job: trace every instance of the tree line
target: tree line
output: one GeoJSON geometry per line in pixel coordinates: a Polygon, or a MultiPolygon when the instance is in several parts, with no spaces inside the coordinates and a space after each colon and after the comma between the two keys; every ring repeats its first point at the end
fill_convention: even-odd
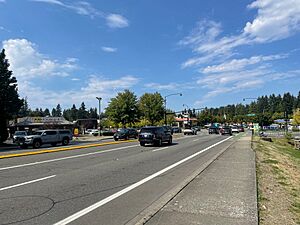
{"type": "Polygon", "coordinates": [[[300,90],[297,97],[288,92],[281,95],[277,95],[273,94],[268,96],[261,96],[254,100],[245,98],[246,99],[242,99],[246,101],[252,100],[249,104],[235,104],[214,108],[206,108],[198,114],[198,120],[201,124],[205,124],[210,122],[229,123],[254,122],[263,125],[269,125],[273,123],[277,119],[291,119],[297,110],[300,109],[300,90]]]}
{"type": "Polygon", "coordinates": [[[73,104],[71,108],[68,108],[63,110],[60,104],[58,104],[54,109],[53,107],[51,111],[47,108],[43,109],[41,108],[37,108],[33,110],[29,108],[27,100],[25,98],[23,106],[21,107],[19,112],[17,116],[20,117],[28,117],[26,116],[33,117],[43,117],[47,116],[58,117],[63,117],[68,120],[71,121],[75,121],[79,119],[96,118],[98,117],[97,110],[97,108],[93,108],[87,109],[84,102],[83,101],[78,109],[77,109],[75,104],[73,104]]]}

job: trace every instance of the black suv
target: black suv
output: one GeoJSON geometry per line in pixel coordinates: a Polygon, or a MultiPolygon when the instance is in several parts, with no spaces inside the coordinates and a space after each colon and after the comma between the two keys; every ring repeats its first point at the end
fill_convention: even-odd
{"type": "Polygon", "coordinates": [[[138,132],[134,129],[131,128],[125,129],[125,128],[118,131],[114,134],[114,140],[117,141],[120,139],[123,139],[128,140],[130,138],[138,138],[138,132]]]}
{"type": "Polygon", "coordinates": [[[167,129],[164,127],[143,127],[140,132],[139,137],[139,141],[141,146],[145,146],[145,144],[151,144],[159,146],[161,146],[163,142],[167,142],[168,144],[172,144],[172,135],[169,129],[167,129]]]}

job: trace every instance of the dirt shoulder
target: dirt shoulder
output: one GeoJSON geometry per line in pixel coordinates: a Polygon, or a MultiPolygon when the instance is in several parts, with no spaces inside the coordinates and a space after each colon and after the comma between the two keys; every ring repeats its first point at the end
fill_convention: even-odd
{"type": "Polygon", "coordinates": [[[259,222],[263,225],[280,225],[284,224],[287,225],[300,224],[300,151],[293,148],[285,138],[272,138],[272,142],[264,141],[257,137],[255,137],[253,141],[253,147],[256,152],[257,171],[258,189],[259,222]]]}

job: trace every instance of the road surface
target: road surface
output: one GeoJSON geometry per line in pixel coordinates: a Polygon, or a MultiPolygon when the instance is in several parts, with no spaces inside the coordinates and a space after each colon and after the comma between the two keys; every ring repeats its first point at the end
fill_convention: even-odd
{"type": "Polygon", "coordinates": [[[165,145],[161,147],[147,146],[142,148],[138,142],[122,143],[115,145],[111,145],[36,155],[4,159],[0,159],[0,224],[98,224],[113,225],[132,224],[153,209],[153,205],[159,205],[161,200],[165,198],[167,194],[171,195],[173,190],[202,166],[206,164],[224,149],[231,145],[234,139],[228,136],[210,135],[201,131],[199,135],[187,136],[175,139],[173,145],[165,145]]]}

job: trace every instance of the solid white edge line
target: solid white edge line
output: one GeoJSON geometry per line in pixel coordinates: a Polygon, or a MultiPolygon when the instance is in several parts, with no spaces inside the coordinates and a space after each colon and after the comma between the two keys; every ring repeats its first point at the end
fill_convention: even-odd
{"type": "Polygon", "coordinates": [[[52,162],[53,162],[70,159],[87,156],[92,155],[99,154],[116,151],[123,149],[139,146],[140,145],[131,145],[129,146],[125,146],[113,149],[110,149],[97,152],[94,152],[83,154],[72,156],[65,157],[61,158],[54,159],[42,161],[30,163],[18,165],[8,167],[0,168],[0,171],[17,168],[23,167],[30,166],[47,163],[52,162]]]}
{"type": "Polygon", "coordinates": [[[105,204],[113,200],[130,191],[149,181],[158,176],[189,160],[210,149],[232,138],[233,137],[229,137],[208,147],[198,152],[194,153],[194,154],[175,163],[151,175],[143,179],[112,195],[107,197],[104,199],[82,210],[81,210],[74,214],[54,224],[55,225],[65,225],[87,214],[105,204]]]}
{"type": "Polygon", "coordinates": [[[18,184],[2,188],[0,188],[0,192],[1,191],[14,188],[17,187],[22,186],[33,183],[48,179],[55,177],[57,175],[52,175],[50,176],[49,176],[33,180],[18,184]]]}
{"type": "Polygon", "coordinates": [[[153,150],[153,152],[160,151],[168,148],[170,147],[162,147],[164,148],[160,148],[153,150]]]}

